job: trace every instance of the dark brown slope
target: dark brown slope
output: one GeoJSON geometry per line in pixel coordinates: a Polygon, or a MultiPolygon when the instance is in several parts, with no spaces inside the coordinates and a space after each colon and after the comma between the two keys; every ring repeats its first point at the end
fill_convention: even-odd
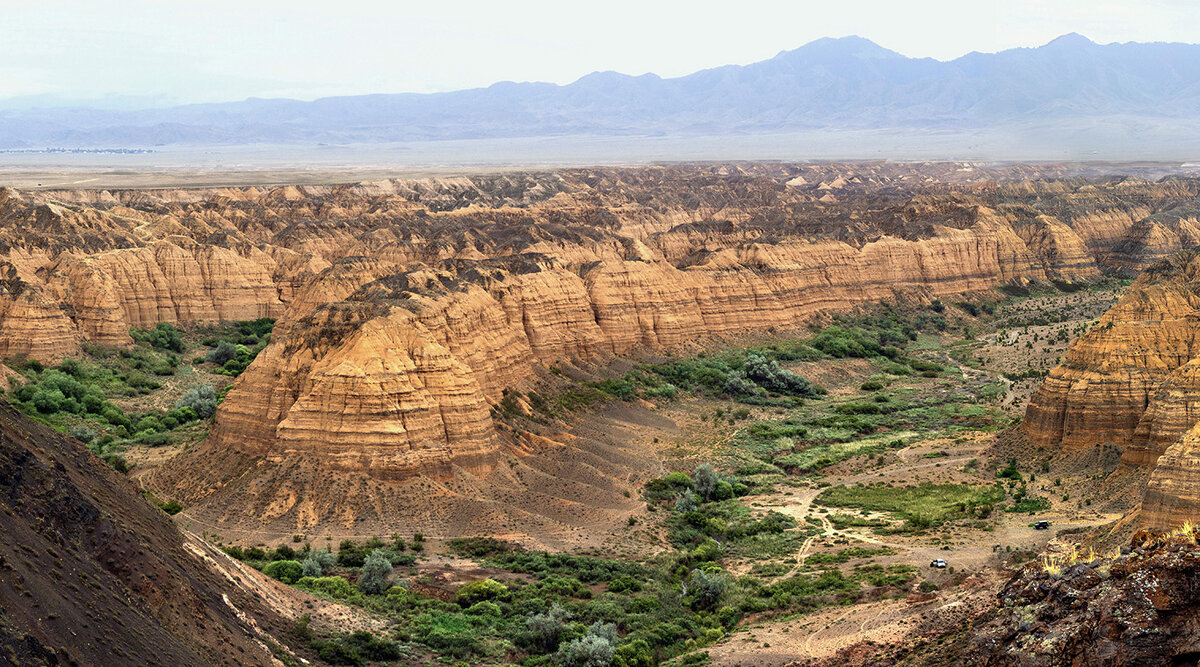
{"type": "Polygon", "coordinates": [[[185,538],[167,516],[141,498],[130,482],[97,460],[76,441],[35,423],[6,405],[0,405],[0,665],[268,665],[274,661],[238,609],[264,628],[278,627],[282,620],[263,611],[257,602],[205,567],[185,546],[185,538]]]}

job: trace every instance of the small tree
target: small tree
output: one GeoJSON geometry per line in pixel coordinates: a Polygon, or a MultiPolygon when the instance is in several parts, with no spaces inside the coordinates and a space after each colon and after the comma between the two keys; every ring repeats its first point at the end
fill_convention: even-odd
{"type": "Polygon", "coordinates": [[[547,612],[531,615],[526,620],[526,626],[532,642],[544,651],[552,651],[558,646],[559,638],[569,616],[568,612],[556,602],[547,612]]]}
{"type": "Polygon", "coordinates": [[[234,360],[237,356],[237,347],[229,341],[225,340],[221,340],[213,350],[209,351],[205,358],[209,362],[222,366],[229,361],[234,360]]]}
{"type": "Polygon", "coordinates": [[[318,577],[323,576],[324,572],[320,562],[311,554],[302,562],[302,576],[307,577],[318,577]]]}
{"type": "Polygon", "coordinates": [[[614,639],[589,632],[586,636],[574,640],[561,648],[558,653],[559,662],[566,667],[610,667],[615,652],[614,639]]]}
{"type": "Polygon", "coordinates": [[[699,465],[695,470],[693,477],[693,485],[696,492],[701,498],[707,500],[711,499],[715,491],[717,483],[721,480],[711,464],[705,463],[699,465]]]}
{"type": "Polygon", "coordinates": [[[690,491],[686,491],[685,493],[677,497],[674,507],[674,511],[681,514],[694,511],[698,508],[697,495],[690,491]]]}
{"type": "Polygon", "coordinates": [[[337,564],[337,556],[327,549],[322,550],[315,550],[309,553],[309,557],[315,560],[320,565],[323,574],[329,572],[332,567],[337,564]]]}
{"type": "Polygon", "coordinates": [[[393,569],[387,554],[382,549],[375,549],[367,557],[363,564],[358,583],[359,590],[368,594],[380,594],[386,591],[390,586],[393,569]]]}
{"type": "Polygon", "coordinates": [[[711,609],[717,605],[725,593],[727,586],[727,579],[721,572],[709,573],[696,568],[690,575],[688,588],[692,596],[692,607],[698,609],[711,609]]]}

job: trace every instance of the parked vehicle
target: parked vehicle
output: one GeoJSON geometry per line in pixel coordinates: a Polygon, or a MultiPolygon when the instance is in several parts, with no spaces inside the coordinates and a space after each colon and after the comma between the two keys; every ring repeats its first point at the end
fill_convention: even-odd
{"type": "Polygon", "coordinates": [[[1033,526],[1035,530],[1048,530],[1051,524],[1046,520],[1038,520],[1033,526]]]}
{"type": "Polygon", "coordinates": [[[933,568],[944,569],[948,566],[945,560],[939,558],[934,560],[930,562],[930,567],[933,568]]]}

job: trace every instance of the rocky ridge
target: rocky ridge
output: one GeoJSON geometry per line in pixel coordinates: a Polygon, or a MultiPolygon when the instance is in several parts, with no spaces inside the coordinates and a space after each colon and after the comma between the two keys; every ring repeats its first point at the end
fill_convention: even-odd
{"type": "MultiPolygon", "coordinates": [[[[197,555],[207,549],[189,541],[163,512],[149,504],[132,484],[90,453],[79,443],[33,421],[4,404],[0,408],[0,529],[5,537],[0,542],[0,663],[16,665],[144,665],[149,664],[280,665],[266,645],[274,633],[282,637],[287,621],[244,586],[205,563],[229,559],[212,548],[206,560],[197,555]]],[[[243,570],[240,582],[260,576],[243,570]]]]}

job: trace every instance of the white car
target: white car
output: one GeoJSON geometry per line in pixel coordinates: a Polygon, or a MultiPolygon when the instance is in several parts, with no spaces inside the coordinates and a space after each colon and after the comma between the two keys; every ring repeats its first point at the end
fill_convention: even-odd
{"type": "Polygon", "coordinates": [[[931,561],[929,566],[932,568],[944,569],[948,566],[945,560],[938,558],[931,561]]]}

